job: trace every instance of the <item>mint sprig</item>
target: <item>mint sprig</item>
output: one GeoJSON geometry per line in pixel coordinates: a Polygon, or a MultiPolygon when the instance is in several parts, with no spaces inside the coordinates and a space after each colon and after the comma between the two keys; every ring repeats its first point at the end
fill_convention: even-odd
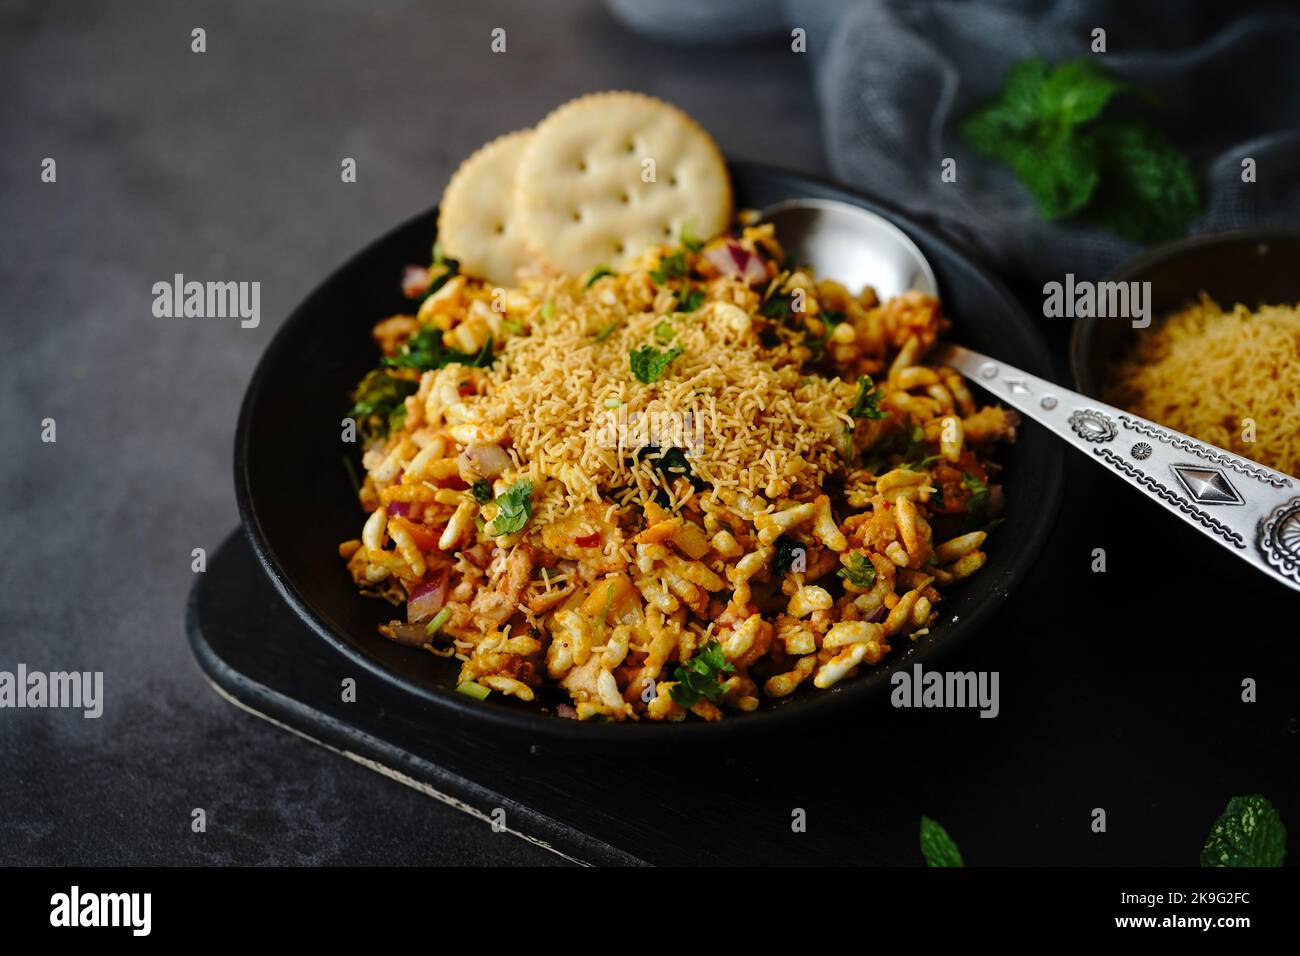
{"type": "Polygon", "coordinates": [[[1116,96],[1127,93],[1153,101],[1085,57],[1052,67],[1040,59],[1023,60],[1010,67],[999,94],[972,113],[961,123],[960,132],[973,148],[1009,166],[1033,196],[1040,216],[1048,221],[1080,216],[1125,237],[1146,243],[1181,236],[1201,205],[1189,160],[1158,132],[1139,119],[1102,116],[1116,96]]]}

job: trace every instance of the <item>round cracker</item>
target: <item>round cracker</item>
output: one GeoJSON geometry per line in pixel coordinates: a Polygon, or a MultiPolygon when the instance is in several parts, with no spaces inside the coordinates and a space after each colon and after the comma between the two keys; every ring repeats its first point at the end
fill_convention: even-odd
{"type": "Polygon", "coordinates": [[[461,271],[503,286],[514,285],[517,270],[532,263],[531,256],[520,234],[513,210],[513,186],[519,161],[533,135],[533,130],[523,130],[501,136],[485,145],[464,160],[451,178],[443,195],[437,226],[439,242],[447,255],[459,261],[461,271]]]}
{"type": "Polygon", "coordinates": [[[731,186],[723,157],[711,137],[683,111],[657,98],[632,92],[607,92],[584,96],[559,107],[536,127],[516,172],[515,213],[520,231],[534,256],[552,269],[576,274],[600,265],[617,265],[642,253],[648,247],[678,240],[685,225],[700,240],[710,238],[729,226],[732,212],[731,186]],[[653,181],[647,182],[649,160],[653,160],[653,181]]]}

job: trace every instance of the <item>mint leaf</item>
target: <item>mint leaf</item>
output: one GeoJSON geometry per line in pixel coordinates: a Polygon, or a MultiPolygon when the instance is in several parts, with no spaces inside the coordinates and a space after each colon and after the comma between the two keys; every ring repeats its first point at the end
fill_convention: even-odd
{"type": "Polygon", "coordinates": [[[722,698],[721,673],[734,671],[734,666],[725,660],[720,643],[716,640],[710,640],[691,659],[675,669],[673,679],[677,682],[671,689],[670,694],[675,703],[689,709],[701,699],[716,703],[722,698]]]}
{"type": "Polygon", "coordinates": [[[1189,161],[1157,131],[1143,124],[1104,121],[1096,125],[1094,132],[1103,161],[1102,185],[1087,216],[1119,235],[1140,242],[1156,242],[1185,235],[1189,221],[1199,212],[1199,198],[1196,180],[1189,161]]]}
{"type": "Polygon", "coordinates": [[[926,816],[922,816],[920,828],[920,847],[929,867],[963,867],[964,863],[956,844],[941,825],[926,816]]]}
{"type": "Polygon", "coordinates": [[[1008,165],[1031,193],[1041,218],[1054,220],[1086,213],[1089,219],[1125,237],[1142,241],[1154,241],[1181,235],[1200,204],[1196,184],[1188,159],[1148,126],[1137,120],[1101,119],[1101,115],[1117,94],[1129,92],[1150,102],[1154,99],[1106,72],[1090,58],[1080,58],[1051,68],[1039,58],[1019,62],[1008,71],[1000,94],[973,111],[960,125],[961,134],[973,148],[1008,165]]]}
{"type": "Polygon", "coordinates": [[[637,380],[645,384],[650,384],[658,380],[671,362],[684,351],[679,347],[674,347],[662,353],[653,347],[648,345],[629,352],[629,362],[632,373],[637,380]]]}
{"type": "Polygon", "coordinates": [[[1202,867],[1281,867],[1285,856],[1286,830],[1277,812],[1268,799],[1260,794],[1233,797],[1212,828],[1201,852],[1200,860],[1202,867]]]}

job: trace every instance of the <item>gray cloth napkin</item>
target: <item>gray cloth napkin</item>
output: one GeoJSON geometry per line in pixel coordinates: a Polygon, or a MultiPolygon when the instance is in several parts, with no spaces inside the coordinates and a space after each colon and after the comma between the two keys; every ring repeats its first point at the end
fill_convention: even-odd
{"type": "MultiPolygon", "coordinates": [[[[1194,162],[1201,188],[1203,212],[1191,225],[1192,234],[1263,225],[1300,226],[1300,17],[1295,4],[1204,5],[1178,0],[984,0],[782,0],[779,17],[769,1],[746,24],[746,36],[788,37],[793,27],[805,28],[831,171],[839,180],[934,221],[1006,273],[1036,282],[1073,272],[1078,278],[1096,278],[1142,247],[1095,227],[1071,221],[1044,222],[1037,216],[1032,198],[1010,171],[964,146],[955,126],[976,104],[996,93],[1010,64],[1035,55],[1053,63],[1091,54],[1120,78],[1157,94],[1164,105],[1147,114],[1194,162]],[[1108,53],[1090,54],[1092,30],[1105,28],[1108,53]],[[941,181],[941,162],[949,156],[957,160],[957,183],[941,181]],[[1257,162],[1257,182],[1241,182],[1241,161],[1249,156],[1257,162]]],[[[662,26],[676,21],[665,13],[684,0],[634,0],[642,18],[659,25],[658,38],[735,43],[736,0],[693,0],[689,34],[677,37],[662,26]]],[[[633,0],[608,0],[616,14],[633,0]]]]}

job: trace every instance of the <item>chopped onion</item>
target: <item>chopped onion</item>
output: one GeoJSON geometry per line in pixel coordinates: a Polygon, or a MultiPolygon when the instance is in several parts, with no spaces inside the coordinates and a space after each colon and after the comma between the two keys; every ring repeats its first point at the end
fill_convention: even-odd
{"type": "Polygon", "coordinates": [[[888,610],[883,604],[865,619],[868,623],[880,623],[888,616],[888,610]]]}
{"type": "Polygon", "coordinates": [[[435,572],[435,577],[414,587],[409,593],[407,605],[407,622],[414,624],[431,618],[441,609],[446,598],[450,567],[443,567],[440,573],[435,572]]]}
{"type": "Polygon", "coordinates": [[[387,504],[387,512],[389,516],[409,517],[411,512],[411,507],[410,502],[392,501],[387,504]]]}
{"type": "Polygon", "coordinates": [[[467,481],[479,478],[494,479],[511,467],[512,462],[507,452],[498,444],[487,442],[470,443],[458,457],[458,469],[461,477],[467,481]]]}
{"type": "Polygon", "coordinates": [[[740,244],[729,240],[723,245],[709,248],[703,254],[706,259],[725,276],[742,280],[751,286],[761,282],[766,282],[768,278],[767,270],[759,257],[743,248],[740,244]]]}
{"type": "Polygon", "coordinates": [[[464,694],[480,701],[484,700],[490,693],[490,688],[484,686],[472,681],[460,683],[456,688],[457,692],[464,694]]]}
{"type": "Polygon", "coordinates": [[[427,290],[430,280],[429,272],[427,268],[416,266],[407,266],[403,274],[402,285],[403,294],[410,298],[418,298],[427,290]]]}

